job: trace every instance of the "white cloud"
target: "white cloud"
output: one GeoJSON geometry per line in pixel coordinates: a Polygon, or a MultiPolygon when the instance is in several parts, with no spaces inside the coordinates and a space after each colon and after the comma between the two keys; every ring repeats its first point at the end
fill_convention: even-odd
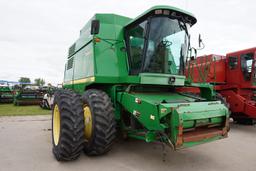
{"type": "Polygon", "coordinates": [[[90,17],[95,13],[115,13],[131,17],[135,17],[147,9],[154,5],[163,4],[176,6],[187,10],[195,14],[199,22],[192,29],[194,44],[196,44],[198,33],[202,34],[206,48],[199,53],[202,54],[212,53],[223,54],[228,52],[251,47],[256,45],[256,33],[253,29],[256,27],[255,12],[256,3],[252,0],[243,1],[237,0],[228,0],[224,1],[218,0],[212,1],[196,0],[192,1],[186,0],[131,0],[127,1],[113,0],[104,1],[82,0],[73,1],[69,0],[42,0],[0,0],[0,54],[0,79],[14,80],[15,81],[21,76],[27,76],[33,79],[39,77],[45,78],[47,82],[59,83],[62,82],[64,65],[66,58],[68,48],[78,37],[79,31],[90,17]]]}

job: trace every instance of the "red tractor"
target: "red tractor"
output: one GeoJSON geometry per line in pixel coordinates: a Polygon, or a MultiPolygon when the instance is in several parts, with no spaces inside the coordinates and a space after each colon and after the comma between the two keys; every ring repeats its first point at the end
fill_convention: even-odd
{"type": "MultiPolygon", "coordinates": [[[[193,59],[188,62],[185,73],[192,81],[198,83],[198,82],[203,83],[201,82],[211,83],[216,91],[226,100],[230,107],[232,114],[232,118],[239,123],[248,124],[253,124],[256,118],[256,52],[256,47],[253,48],[247,49],[226,54],[226,56],[216,55],[213,54],[199,57],[193,60],[193,59]]],[[[195,89],[188,90],[195,93],[198,91],[195,89]]]]}

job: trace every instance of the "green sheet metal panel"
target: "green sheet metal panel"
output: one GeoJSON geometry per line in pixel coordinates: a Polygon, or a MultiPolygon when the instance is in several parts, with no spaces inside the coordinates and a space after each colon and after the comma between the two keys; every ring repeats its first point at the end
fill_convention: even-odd
{"type": "Polygon", "coordinates": [[[95,16],[93,16],[80,31],[80,35],[78,40],[71,46],[69,50],[69,55],[67,56],[71,57],[74,53],[76,53],[80,50],[90,42],[93,40],[93,35],[91,35],[91,21],[95,19],[95,16]]]}
{"type": "Polygon", "coordinates": [[[71,65],[72,67],[68,67],[68,65],[67,67],[68,63],[72,63],[70,62],[74,60],[72,56],[71,58],[69,58],[65,66],[64,79],[64,83],[66,83],[72,81],[73,77],[73,64],[71,65]]]}
{"type": "Polygon", "coordinates": [[[74,70],[74,79],[76,80],[88,77],[94,76],[94,68],[93,47],[93,43],[91,42],[81,50],[75,54],[74,70]]]}
{"type": "Polygon", "coordinates": [[[163,74],[147,73],[142,73],[140,74],[141,80],[141,84],[152,84],[163,85],[180,86],[184,86],[185,80],[185,76],[179,75],[163,74]],[[173,80],[173,82],[170,81],[171,77],[173,80]]]}
{"type": "Polygon", "coordinates": [[[128,75],[126,53],[120,49],[125,46],[123,39],[123,29],[124,25],[131,20],[130,18],[117,15],[113,14],[97,14],[90,19],[87,23],[81,30],[79,39],[70,47],[69,52],[68,60],[65,68],[64,81],[64,85],[77,84],[86,83],[86,81],[80,80],[90,77],[95,77],[94,81],[103,82],[107,80],[111,80],[111,83],[115,83],[119,82],[119,77],[123,75],[128,75]],[[99,34],[95,35],[90,35],[91,25],[91,21],[95,19],[100,20],[100,27],[99,34]],[[93,41],[95,38],[99,38],[100,42],[93,41]]]}
{"type": "Polygon", "coordinates": [[[88,44],[80,50],[74,54],[69,58],[67,63],[65,69],[64,83],[68,84],[72,84],[77,80],[85,78],[94,76],[94,67],[93,48],[93,44],[92,42],[88,44]]]}
{"type": "Polygon", "coordinates": [[[100,42],[95,42],[95,76],[103,77],[119,77],[123,75],[128,75],[128,73],[126,63],[127,58],[126,57],[126,53],[120,49],[123,47],[125,47],[123,33],[123,27],[127,22],[131,20],[129,18],[113,14],[96,14],[96,20],[97,18],[100,22],[100,27],[99,34],[95,35],[95,37],[100,38],[100,42]]]}

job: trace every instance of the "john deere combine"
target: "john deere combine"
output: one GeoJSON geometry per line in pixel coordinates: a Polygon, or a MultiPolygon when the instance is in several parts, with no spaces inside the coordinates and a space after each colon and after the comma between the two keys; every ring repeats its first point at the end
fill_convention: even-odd
{"type": "Polygon", "coordinates": [[[225,105],[218,101],[212,87],[208,84],[190,83],[183,74],[188,55],[190,49],[189,30],[196,22],[196,18],[191,14],[180,9],[168,6],[155,6],[134,19],[114,14],[97,14],[80,30],[80,38],[70,47],[67,62],[65,68],[64,85],[66,89],[57,91],[54,98],[52,125],[53,152],[57,160],[72,160],[77,158],[83,150],[88,155],[100,155],[109,151],[116,137],[117,131],[122,133],[125,137],[139,139],[148,142],[161,142],[169,145],[174,149],[179,149],[217,140],[227,137],[229,122],[229,113],[225,105]],[[201,95],[186,94],[183,90],[190,87],[198,87],[201,95]]]}
{"type": "Polygon", "coordinates": [[[8,86],[0,86],[0,103],[11,103],[13,102],[14,94],[12,88],[8,86]]]}

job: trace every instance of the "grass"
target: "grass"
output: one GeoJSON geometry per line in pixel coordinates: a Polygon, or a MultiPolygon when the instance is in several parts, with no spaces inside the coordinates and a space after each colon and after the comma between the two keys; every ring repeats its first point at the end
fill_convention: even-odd
{"type": "Polygon", "coordinates": [[[51,114],[51,110],[41,109],[39,105],[29,106],[16,106],[12,104],[0,104],[0,116],[16,116],[33,115],[47,115],[51,114]]]}

